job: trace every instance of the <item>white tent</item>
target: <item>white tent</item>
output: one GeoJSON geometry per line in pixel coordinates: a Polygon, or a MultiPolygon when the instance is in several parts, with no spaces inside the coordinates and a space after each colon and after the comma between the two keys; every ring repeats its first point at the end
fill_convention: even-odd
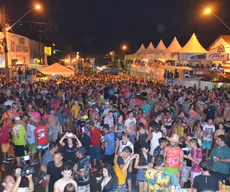
{"type": "Polygon", "coordinates": [[[151,41],[149,45],[147,48],[148,49],[146,49],[142,52],[143,56],[150,55],[148,54],[153,54],[155,49],[151,41]]]}
{"type": "Polygon", "coordinates": [[[181,50],[178,51],[181,53],[207,53],[207,50],[204,48],[202,46],[198,40],[194,32],[192,36],[190,39],[186,44],[181,50]]]}
{"type": "Polygon", "coordinates": [[[166,46],[164,44],[162,40],[161,39],[156,48],[157,49],[163,51],[167,50],[166,49],[166,46]]]}
{"type": "Polygon", "coordinates": [[[151,54],[154,49],[155,49],[151,41],[149,45],[147,48],[143,53],[146,54],[151,54]]]}
{"type": "Polygon", "coordinates": [[[182,48],[176,37],[175,36],[171,43],[165,51],[165,52],[170,53],[175,53],[182,49],[182,48]]]}
{"type": "Polygon", "coordinates": [[[145,44],[141,44],[140,48],[138,50],[135,54],[136,55],[142,54],[146,49],[144,45],[145,44]]]}
{"type": "Polygon", "coordinates": [[[55,63],[51,65],[40,70],[43,74],[50,75],[57,75],[68,76],[66,77],[73,75],[74,75],[74,71],[68,68],[57,63],[55,63]]]}
{"type": "Polygon", "coordinates": [[[138,59],[142,59],[142,55],[146,49],[143,43],[135,54],[135,58],[138,59]]]}

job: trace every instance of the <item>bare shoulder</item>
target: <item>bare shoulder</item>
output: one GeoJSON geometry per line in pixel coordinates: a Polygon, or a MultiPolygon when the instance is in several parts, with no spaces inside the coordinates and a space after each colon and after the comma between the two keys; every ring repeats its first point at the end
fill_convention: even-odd
{"type": "Polygon", "coordinates": [[[55,185],[59,186],[63,179],[62,178],[58,180],[55,182],[55,185]]]}
{"type": "Polygon", "coordinates": [[[75,180],[71,179],[71,183],[75,185],[76,186],[77,186],[77,182],[75,180]]]}

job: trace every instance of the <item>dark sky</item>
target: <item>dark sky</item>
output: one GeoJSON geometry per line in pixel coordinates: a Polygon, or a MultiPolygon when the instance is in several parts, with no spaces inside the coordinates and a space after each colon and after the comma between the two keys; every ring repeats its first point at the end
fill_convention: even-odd
{"type": "MultiPolygon", "coordinates": [[[[206,6],[212,6],[217,15],[230,25],[230,15],[229,10],[230,4],[230,0],[136,0],[42,0],[43,11],[40,13],[33,12],[24,19],[24,21],[40,21],[52,23],[52,26],[42,27],[42,31],[46,31],[45,39],[46,43],[56,42],[57,48],[62,49],[72,46],[73,50],[85,53],[100,54],[104,54],[114,49],[118,51],[122,43],[127,43],[131,51],[136,51],[142,42],[147,46],[151,40],[155,47],[161,38],[167,46],[175,35],[183,46],[194,31],[203,45],[206,49],[220,34],[230,34],[226,27],[213,16],[205,16],[201,13],[206,6]]],[[[7,9],[7,17],[11,19],[17,19],[29,9],[34,1],[30,0],[0,0],[5,1],[7,9]]],[[[29,36],[34,39],[38,39],[38,27],[36,24],[22,23],[22,25],[18,25],[14,28],[14,32],[29,36]]]]}

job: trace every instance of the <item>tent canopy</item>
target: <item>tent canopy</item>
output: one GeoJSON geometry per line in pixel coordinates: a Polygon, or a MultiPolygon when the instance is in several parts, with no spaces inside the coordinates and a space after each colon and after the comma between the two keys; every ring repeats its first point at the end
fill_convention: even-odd
{"type": "Polygon", "coordinates": [[[47,76],[38,70],[39,69],[33,68],[32,71],[32,73],[36,75],[36,77],[41,78],[43,78],[47,76]]]}
{"type": "Polygon", "coordinates": [[[145,50],[145,46],[142,44],[138,50],[135,54],[135,55],[142,54],[145,50]]]}
{"type": "Polygon", "coordinates": [[[165,52],[170,53],[175,53],[182,49],[182,48],[176,37],[174,37],[174,38],[169,46],[165,51],[165,52]]]}
{"type": "Polygon", "coordinates": [[[157,49],[163,51],[167,50],[166,49],[166,47],[162,40],[161,39],[159,43],[156,48],[157,49]]]}
{"type": "Polygon", "coordinates": [[[44,73],[42,74],[51,75],[56,75],[69,76],[74,75],[74,71],[68,68],[57,63],[55,63],[51,65],[40,70],[40,72],[44,73]]]}
{"type": "Polygon", "coordinates": [[[192,36],[190,39],[186,44],[181,50],[178,51],[181,53],[207,53],[207,50],[204,48],[202,46],[198,40],[194,32],[192,36]]]}
{"type": "Polygon", "coordinates": [[[150,43],[146,50],[143,51],[143,54],[153,54],[154,49],[155,49],[151,41],[150,43]]]}

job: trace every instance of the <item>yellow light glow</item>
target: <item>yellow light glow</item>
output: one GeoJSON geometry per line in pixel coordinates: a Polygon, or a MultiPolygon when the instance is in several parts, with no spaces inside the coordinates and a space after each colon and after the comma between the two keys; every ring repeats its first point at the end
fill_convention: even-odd
{"type": "Polygon", "coordinates": [[[110,52],[110,55],[113,55],[113,52],[110,52]]]}
{"type": "Polygon", "coordinates": [[[122,48],[123,50],[127,50],[127,46],[125,45],[123,45],[122,48]]]}
{"type": "Polygon", "coordinates": [[[206,14],[210,14],[212,10],[210,8],[206,8],[204,12],[206,14]]]}
{"type": "Polygon", "coordinates": [[[40,8],[41,10],[41,7],[38,3],[35,7],[35,9],[39,10],[40,8]]]}
{"type": "Polygon", "coordinates": [[[56,46],[56,44],[54,43],[51,45],[56,46]]]}
{"type": "Polygon", "coordinates": [[[65,62],[69,62],[69,59],[66,59],[65,62]]]}

